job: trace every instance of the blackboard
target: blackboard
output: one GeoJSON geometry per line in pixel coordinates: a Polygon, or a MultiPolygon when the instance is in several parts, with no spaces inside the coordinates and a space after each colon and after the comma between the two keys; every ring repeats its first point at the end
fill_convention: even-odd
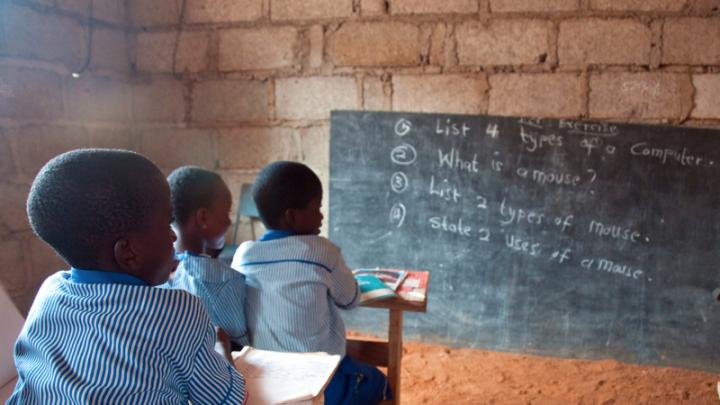
{"type": "MultiPolygon", "coordinates": [[[[457,346],[576,358],[613,358],[628,362],[720,371],[720,305],[711,294],[720,284],[720,130],[530,118],[403,113],[337,111],[332,113],[329,206],[329,237],[340,246],[350,267],[386,266],[429,270],[432,276],[427,314],[406,314],[405,333],[408,338],[457,346]]],[[[345,315],[349,328],[371,333],[381,332],[386,321],[375,309],[359,309],[345,315]]]]}

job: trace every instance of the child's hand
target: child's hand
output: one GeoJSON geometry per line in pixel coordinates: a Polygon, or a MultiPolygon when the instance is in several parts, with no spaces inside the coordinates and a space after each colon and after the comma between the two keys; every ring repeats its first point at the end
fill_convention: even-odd
{"type": "Polygon", "coordinates": [[[222,328],[216,327],[215,326],[217,338],[215,346],[215,350],[228,360],[233,367],[235,367],[235,365],[232,358],[231,343],[229,336],[222,328]]]}

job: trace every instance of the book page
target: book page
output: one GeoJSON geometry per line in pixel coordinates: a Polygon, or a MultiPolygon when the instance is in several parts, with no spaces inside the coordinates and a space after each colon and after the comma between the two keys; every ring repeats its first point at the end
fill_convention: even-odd
{"type": "Polygon", "coordinates": [[[257,405],[291,403],[304,400],[311,400],[322,392],[334,373],[341,359],[340,355],[329,355],[325,353],[288,353],[267,351],[246,347],[240,352],[233,353],[236,366],[245,378],[249,394],[249,400],[248,405],[257,405]]]}

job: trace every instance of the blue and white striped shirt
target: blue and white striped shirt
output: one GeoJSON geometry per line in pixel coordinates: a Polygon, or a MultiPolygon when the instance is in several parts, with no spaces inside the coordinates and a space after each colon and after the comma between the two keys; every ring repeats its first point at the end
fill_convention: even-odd
{"type": "Polygon", "coordinates": [[[187,404],[189,400],[197,404],[244,403],[246,395],[244,378],[213,349],[216,335],[206,312],[199,299],[184,291],[157,288],[141,285],[142,281],[125,274],[73,269],[52,275],[44,282],[35,299],[15,347],[15,361],[18,372],[18,382],[8,404],[90,403],[115,404],[187,404]]]}
{"type": "Polygon", "coordinates": [[[199,297],[209,314],[212,323],[226,331],[231,340],[241,345],[248,345],[247,329],[245,317],[245,276],[221,261],[210,257],[191,254],[186,252],[182,254],[180,262],[173,276],[167,283],[168,287],[187,291],[199,297]]]}
{"type": "Polygon", "coordinates": [[[246,313],[251,345],[260,349],[280,351],[309,352],[321,351],[344,355],[346,342],[345,327],[338,309],[352,308],[359,303],[359,289],[350,269],[346,265],[338,247],[325,238],[314,235],[303,235],[268,238],[267,235],[277,231],[271,231],[259,241],[242,243],[234,255],[232,267],[246,275],[246,313]]]}

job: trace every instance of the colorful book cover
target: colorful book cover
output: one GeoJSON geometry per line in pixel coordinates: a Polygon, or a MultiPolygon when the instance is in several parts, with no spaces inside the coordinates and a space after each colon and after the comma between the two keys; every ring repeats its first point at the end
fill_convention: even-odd
{"type": "Polygon", "coordinates": [[[429,271],[407,271],[406,277],[397,290],[397,294],[402,298],[409,301],[424,301],[426,297],[429,279],[429,271]]]}
{"type": "Polygon", "coordinates": [[[399,286],[407,275],[407,271],[401,269],[387,268],[363,268],[352,271],[356,276],[360,274],[371,274],[375,276],[385,283],[388,287],[394,291],[396,291],[399,286]]]}
{"type": "Polygon", "coordinates": [[[396,297],[396,293],[391,289],[380,279],[372,274],[364,273],[355,275],[361,293],[360,300],[361,303],[386,298],[396,297]]]}

